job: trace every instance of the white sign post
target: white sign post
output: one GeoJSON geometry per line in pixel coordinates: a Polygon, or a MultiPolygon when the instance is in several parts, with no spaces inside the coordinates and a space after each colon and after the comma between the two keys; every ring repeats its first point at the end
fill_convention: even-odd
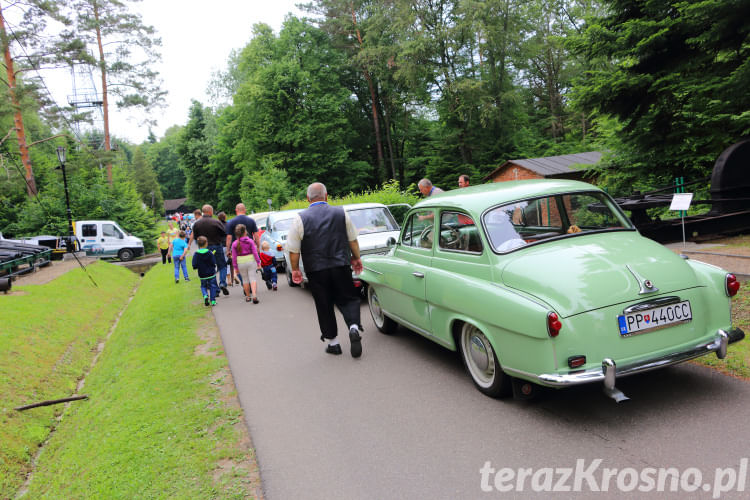
{"type": "Polygon", "coordinates": [[[684,219],[684,214],[689,208],[693,197],[693,193],[675,193],[670,206],[670,210],[681,211],[682,226],[683,240],[683,248],[686,244],[685,232],[684,219]]]}

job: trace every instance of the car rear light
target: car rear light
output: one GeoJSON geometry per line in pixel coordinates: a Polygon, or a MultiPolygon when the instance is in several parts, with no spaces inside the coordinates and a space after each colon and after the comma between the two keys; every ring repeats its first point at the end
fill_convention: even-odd
{"type": "Polygon", "coordinates": [[[557,314],[553,312],[549,312],[547,318],[548,333],[552,337],[557,337],[562,326],[557,314]]]}
{"type": "Polygon", "coordinates": [[[740,284],[735,275],[731,274],[726,274],[726,292],[729,297],[732,297],[736,295],[740,287],[740,284]]]}
{"type": "Polygon", "coordinates": [[[582,355],[578,355],[576,356],[572,356],[568,358],[568,365],[571,369],[575,369],[585,365],[586,361],[586,356],[582,355]]]}

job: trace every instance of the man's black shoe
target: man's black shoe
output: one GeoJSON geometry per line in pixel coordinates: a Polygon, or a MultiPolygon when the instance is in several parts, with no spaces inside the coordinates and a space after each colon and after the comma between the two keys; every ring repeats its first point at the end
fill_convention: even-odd
{"type": "Polygon", "coordinates": [[[352,357],[357,358],[361,356],[362,352],[361,337],[359,332],[356,327],[352,327],[349,332],[349,334],[351,345],[351,353],[352,357]]]}
{"type": "Polygon", "coordinates": [[[342,349],[340,344],[332,345],[329,344],[326,348],[325,352],[331,354],[337,355],[341,355],[342,353],[342,349]]]}
{"type": "Polygon", "coordinates": [[[222,293],[225,295],[229,295],[229,292],[226,286],[221,286],[222,293]]]}

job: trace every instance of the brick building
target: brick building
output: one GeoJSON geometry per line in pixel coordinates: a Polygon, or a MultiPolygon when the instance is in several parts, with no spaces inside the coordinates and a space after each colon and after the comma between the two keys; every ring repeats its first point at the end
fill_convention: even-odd
{"type": "Polygon", "coordinates": [[[505,181],[550,178],[561,178],[577,180],[584,180],[584,173],[589,167],[598,163],[602,156],[602,152],[586,152],[581,153],[540,158],[509,160],[501,165],[483,179],[485,181],[501,182],[505,181]]]}

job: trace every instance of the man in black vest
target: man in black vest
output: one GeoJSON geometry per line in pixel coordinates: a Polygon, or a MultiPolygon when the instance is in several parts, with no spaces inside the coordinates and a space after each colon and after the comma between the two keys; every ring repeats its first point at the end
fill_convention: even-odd
{"type": "Polygon", "coordinates": [[[356,358],[361,357],[360,299],[352,280],[351,272],[361,273],[362,267],[357,238],[358,232],[343,208],[327,205],[327,191],[323,183],[312,183],[307,190],[307,196],[310,206],[296,216],[288,234],[286,243],[289,253],[293,281],[299,285],[303,279],[299,266],[300,254],[303,260],[311,292],[316,306],[322,341],[328,340],[327,353],[341,354],[342,350],[337,337],[337,328],[334,305],[339,308],[349,329],[351,355],[356,358]]]}

